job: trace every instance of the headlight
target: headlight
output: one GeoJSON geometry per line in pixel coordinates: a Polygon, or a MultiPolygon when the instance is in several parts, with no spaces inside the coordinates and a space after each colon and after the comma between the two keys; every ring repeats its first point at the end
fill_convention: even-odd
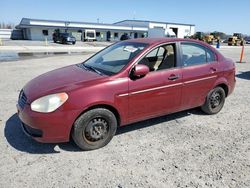
{"type": "Polygon", "coordinates": [[[58,94],[53,94],[42,97],[37,99],[31,103],[31,108],[33,111],[45,113],[53,112],[54,111],[58,108],[63,104],[65,103],[68,98],[68,95],[65,93],[56,93],[58,94]]]}

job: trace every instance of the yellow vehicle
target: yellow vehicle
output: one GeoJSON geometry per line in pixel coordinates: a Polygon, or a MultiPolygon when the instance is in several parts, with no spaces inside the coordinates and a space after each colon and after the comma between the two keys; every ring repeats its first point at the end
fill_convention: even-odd
{"type": "Polygon", "coordinates": [[[210,34],[208,35],[204,35],[203,40],[205,42],[209,44],[213,44],[215,39],[216,38],[212,35],[210,34]]]}
{"type": "Polygon", "coordinates": [[[234,33],[233,36],[229,37],[228,40],[228,46],[232,46],[232,45],[236,46],[240,45],[243,46],[245,42],[243,37],[241,33],[234,33]]]}
{"type": "Polygon", "coordinates": [[[192,36],[190,37],[193,39],[195,39],[203,41],[209,44],[213,44],[217,39],[214,35],[210,34],[206,34],[202,32],[197,32],[192,36]]]}

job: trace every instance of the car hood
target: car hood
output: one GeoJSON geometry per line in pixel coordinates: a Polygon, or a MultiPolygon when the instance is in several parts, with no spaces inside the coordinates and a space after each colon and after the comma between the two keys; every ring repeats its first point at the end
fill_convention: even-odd
{"type": "Polygon", "coordinates": [[[42,96],[44,96],[50,94],[61,92],[66,92],[76,87],[82,87],[85,83],[105,77],[98,74],[94,72],[86,70],[76,65],[73,65],[69,66],[54,70],[41,75],[31,80],[31,81],[27,83],[23,89],[26,96],[27,96],[28,102],[31,102],[36,99],[42,96]]]}

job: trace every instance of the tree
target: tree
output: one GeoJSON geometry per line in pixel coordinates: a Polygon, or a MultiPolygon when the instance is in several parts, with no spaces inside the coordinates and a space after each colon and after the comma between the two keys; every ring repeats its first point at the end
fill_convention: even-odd
{"type": "Polygon", "coordinates": [[[221,39],[227,39],[228,37],[225,33],[216,31],[215,31],[210,34],[216,37],[219,37],[221,39]]]}
{"type": "Polygon", "coordinates": [[[9,21],[9,23],[1,22],[0,25],[0,29],[14,29],[15,27],[14,23],[10,23],[9,21]]]}

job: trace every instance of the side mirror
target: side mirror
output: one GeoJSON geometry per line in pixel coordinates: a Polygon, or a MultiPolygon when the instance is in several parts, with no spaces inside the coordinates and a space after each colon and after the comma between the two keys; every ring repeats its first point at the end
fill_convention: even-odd
{"type": "Polygon", "coordinates": [[[133,76],[139,78],[144,76],[149,73],[149,67],[145,65],[141,64],[138,64],[134,67],[133,76]]]}

